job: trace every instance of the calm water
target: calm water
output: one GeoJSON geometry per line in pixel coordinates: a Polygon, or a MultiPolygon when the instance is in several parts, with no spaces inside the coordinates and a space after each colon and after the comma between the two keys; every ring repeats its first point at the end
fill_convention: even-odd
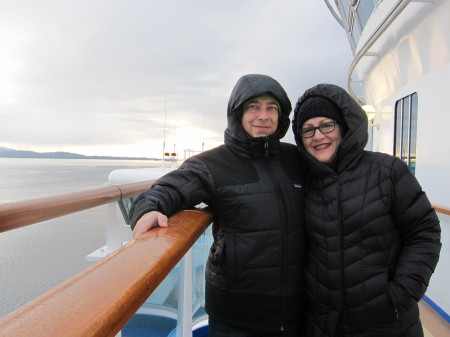
{"type": "MultiPolygon", "coordinates": [[[[0,316],[3,316],[82,270],[91,264],[85,260],[85,256],[104,245],[107,217],[107,206],[101,206],[96,208],[0,234],[0,256],[1,260],[0,277],[0,316]]],[[[0,203],[4,203],[98,187],[107,183],[109,174],[112,170],[126,168],[139,168],[160,165],[154,162],[141,161],[85,160],[57,159],[12,159],[0,158],[0,203]]]]}

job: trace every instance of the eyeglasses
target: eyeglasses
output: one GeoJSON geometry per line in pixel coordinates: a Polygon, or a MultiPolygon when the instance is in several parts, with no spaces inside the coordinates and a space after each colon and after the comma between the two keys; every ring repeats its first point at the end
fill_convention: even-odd
{"type": "Polygon", "coordinates": [[[300,129],[300,134],[302,138],[310,138],[314,136],[317,129],[323,134],[326,134],[331,132],[335,130],[336,122],[337,121],[331,121],[322,124],[317,127],[308,127],[300,129]]]}

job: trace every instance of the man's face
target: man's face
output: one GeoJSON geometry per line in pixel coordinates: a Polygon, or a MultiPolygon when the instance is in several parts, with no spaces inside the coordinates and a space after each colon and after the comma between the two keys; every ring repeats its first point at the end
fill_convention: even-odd
{"type": "Polygon", "coordinates": [[[242,118],[242,126],[247,133],[253,137],[264,137],[273,134],[277,130],[279,114],[278,105],[272,100],[264,98],[257,98],[247,103],[244,107],[244,112],[242,118]]]}

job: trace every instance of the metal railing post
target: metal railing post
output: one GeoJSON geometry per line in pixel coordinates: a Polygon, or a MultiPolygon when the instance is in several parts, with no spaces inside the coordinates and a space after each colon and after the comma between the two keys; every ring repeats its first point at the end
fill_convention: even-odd
{"type": "Polygon", "coordinates": [[[177,323],[177,330],[176,337],[185,337],[192,336],[192,249],[190,249],[185,255],[182,260],[181,264],[181,268],[179,288],[178,318],[177,323]]]}

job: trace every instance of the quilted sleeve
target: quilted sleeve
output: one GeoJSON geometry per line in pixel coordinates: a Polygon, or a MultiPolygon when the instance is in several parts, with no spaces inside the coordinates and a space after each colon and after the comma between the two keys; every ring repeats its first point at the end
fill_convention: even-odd
{"type": "Polygon", "coordinates": [[[432,274],[438,262],[441,245],[440,238],[441,230],[439,220],[426,195],[415,177],[409,170],[405,163],[398,159],[393,162],[391,176],[394,196],[392,214],[395,224],[399,229],[402,241],[402,249],[394,276],[389,286],[389,292],[394,305],[399,311],[407,310],[414,302],[418,302],[425,293],[432,274]]]}
{"type": "Polygon", "coordinates": [[[206,165],[198,158],[192,157],[184,162],[182,166],[176,170],[170,172],[155,182],[150,190],[142,193],[135,200],[130,210],[131,226],[132,230],[136,223],[145,213],[156,210],[168,216],[170,216],[179,211],[193,207],[202,202],[208,203],[213,192],[211,175],[206,165]]]}

